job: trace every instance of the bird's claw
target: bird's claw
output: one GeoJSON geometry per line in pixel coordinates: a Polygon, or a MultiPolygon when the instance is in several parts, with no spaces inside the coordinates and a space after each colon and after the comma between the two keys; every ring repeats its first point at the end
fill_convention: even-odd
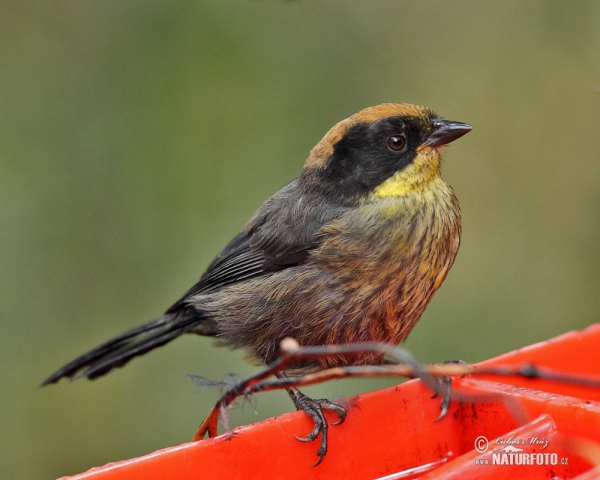
{"type": "Polygon", "coordinates": [[[313,419],[315,423],[313,430],[305,437],[301,437],[296,435],[295,437],[298,441],[306,443],[313,441],[316,439],[323,428],[323,425],[327,423],[322,414],[322,412],[316,413],[318,420],[312,414],[305,411],[313,419]]]}
{"type": "MultiPolygon", "coordinates": [[[[452,385],[452,378],[449,376],[444,376],[440,378],[437,378],[434,387],[434,393],[431,398],[437,398],[441,393],[442,399],[440,405],[440,409],[441,411],[439,417],[434,421],[436,422],[440,421],[445,417],[448,412],[450,404],[451,399],[452,385]]],[[[444,362],[446,364],[465,364],[464,360],[452,360],[444,362]]]]}
{"type": "Polygon", "coordinates": [[[441,378],[437,379],[436,384],[434,395],[433,394],[432,398],[437,398],[440,394],[442,399],[440,403],[440,414],[435,422],[442,420],[448,412],[450,404],[451,398],[451,388],[452,378],[449,376],[444,376],[441,378]]]}
{"type": "Polygon", "coordinates": [[[318,466],[323,460],[327,452],[328,444],[328,438],[327,433],[329,425],[323,413],[323,409],[334,411],[338,416],[339,420],[331,425],[339,425],[345,420],[347,413],[346,409],[326,399],[311,399],[296,389],[290,389],[289,393],[297,409],[303,411],[314,420],[315,425],[312,431],[305,437],[296,436],[296,439],[302,442],[310,442],[316,440],[320,433],[321,439],[319,448],[317,451],[318,461],[312,467],[318,466]]]}

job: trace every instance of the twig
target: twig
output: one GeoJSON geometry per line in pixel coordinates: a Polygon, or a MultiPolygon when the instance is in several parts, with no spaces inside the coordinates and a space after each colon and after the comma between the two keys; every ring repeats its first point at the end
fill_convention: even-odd
{"type": "Polygon", "coordinates": [[[311,385],[335,379],[350,378],[366,378],[393,377],[420,378],[437,393],[439,386],[439,379],[445,377],[472,375],[514,375],[532,379],[541,379],[596,388],[600,388],[600,377],[571,374],[566,374],[528,364],[517,367],[507,366],[500,366],[483,368],[468,364],[451,363],[422,365],[405,349],[385,343],[367,342],[343,345],[300,347],[296,341],[288,338],[281,342],[281,356],[264,369],[234,385],[225,392],[208,414],[195,433],[193,440],[201,440],[207,433],[211,437],[216,436],[219,419],[234,400],[241,396],[248,396],[261,391],[269,391],[311,385]],[[322,359],[333,356],[365,354],[374,352],[398,363],[373,366],[359,366],[335,367],[299,377],[287,377],[271,380],[266,379],[285,370],[292,365],[301,361],[322,359]]]}

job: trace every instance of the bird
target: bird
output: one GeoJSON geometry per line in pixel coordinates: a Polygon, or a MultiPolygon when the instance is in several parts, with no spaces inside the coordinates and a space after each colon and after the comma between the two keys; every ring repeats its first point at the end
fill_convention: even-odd
{"type": "MultiPolygon", "coordinates": [[[[121,334],[72,360],[47,378],[41,385],[53,384],[64,378],[96,378],[186,333],[215,337],[219,345],[244,349],[252,360],[266,365],[278,357],[281,340],[293,337],[301,346],[334,345],[371,341],[399,344],[405,339],[448,274],[458,252],[461,235],[461,215],[458,200],[452,188],[442,180],[440,170],[442,148],[472,130],[469,124],[444,119],[427,107],[403,103],[385,103],[364,109],[335,124],[310,152],[301,173],[264,202],[244,227],[211,262],[197,283],[159,317],[121,334]]],[[[297,409],[305,411],[315,422],[314,430],[302,441],[321,439],[318,464],[327,452],[327,424],[322,409],[335,411],[342,423],[347,409],[326,399],[313,400],[294,387],[287,390],[297,409]]],[[[297,376],[336,366],[378,364],[384,361],[381,355],[367,353],[358,356],[325,358],[293,365],[281,375],[297,376]]]]}

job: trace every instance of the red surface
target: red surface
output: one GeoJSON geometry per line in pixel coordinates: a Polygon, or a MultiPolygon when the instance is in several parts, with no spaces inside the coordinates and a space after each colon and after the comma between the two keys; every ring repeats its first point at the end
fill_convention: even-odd
{"type": "MultiPolygon", "coordinates": [[[[408,478],[480,479],[491,478],[600,478],[600,470],[594,471],[594,465],[600,464],[600,390],[541,380],[529,380],[517,377],[489,377],[466,377],[453,382],[453,391],[461,395],[461,402],[453,401],[447,416],[441,422],[433,422],[439,414],[439,399],[431,400],[431,391],[416,379],[394,387],[357,396],[345,424],[330,427],[329,450],[322,464],[315,468],[309,468],[316,460],[316,443],[299,443],[294,435],[304,435],[312,429],[311,421],[302,413],[291,413],[248,426],[234,429],[234,434],[160,450],[149,455],[92,469],[82,474],[63,478],[96,480],[121,479],[185,479],[320,478],[369,479],[383,477],[403,479],[408,478]],[[492,464],[492,451],[505,445],[494,443],[497,438],[510,439],[515,446],[526,452],[556,454],[558,465],[502,465],[480,464],[487,461],[492,464]],[[481,455],[474,450],[475,440],[483,435],[489,440],[489,450],[481,455]],[[545,449],[526,440],[549,441],[545,449]]],[[[600,325],[594,325],[583,331],[567,333],[551,340],[509,353],[480,364],[486,366],[535,364],[568,373],[600,374],[600,325]]]]}

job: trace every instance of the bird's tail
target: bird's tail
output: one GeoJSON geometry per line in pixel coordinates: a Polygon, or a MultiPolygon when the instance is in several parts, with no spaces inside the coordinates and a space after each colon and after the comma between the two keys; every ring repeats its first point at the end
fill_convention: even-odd
{"type": "Polygon", "coordinates": [[[123,366],[133,358],[165,344],[185,333],[199,324],[202,320],[197,313],[184,309],[175,313],[167,314],[130,330],[104,343],[82,355],[65,365],[47,378],[41,385],[43,386],[58,382],[62,378],[76,379],[82,377],[93,379],[108,373],[111,369],[123,366]]]}

